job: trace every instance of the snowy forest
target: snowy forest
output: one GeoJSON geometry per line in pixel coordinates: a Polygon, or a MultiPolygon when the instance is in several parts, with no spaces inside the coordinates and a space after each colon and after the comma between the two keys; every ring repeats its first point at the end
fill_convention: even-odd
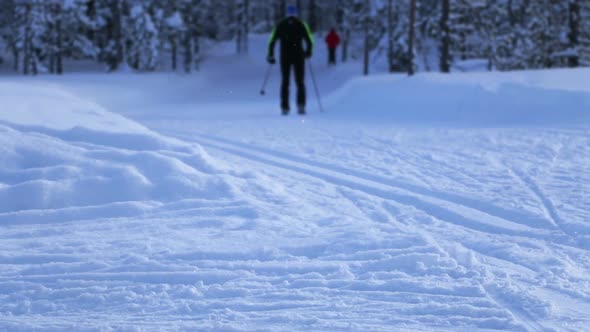
{"type": "MultiPolygon", "coordinates": [[[[474,59],[485,60],[489,70],[513,70],[590,65],[590,0],[297,0],[300,17],[308,23],[318,41],[332,26],[338,30],[343,41],[339,51],[339,61],[363,60],[366,68],[373,61],[384,61],[391,72],[413,71],[419,57],[436,57],[436,65],[427,67],[422,70],[449,72],[454,62],[474,59]]],[[[129,68],[136,71],[181,70],[188,72],[198,70],[203,56],[204,42],[234,41],[237,54],[249,53],[248,35],[267,34],[284,15],[288,0],[6,0],[2,0],[0,6],[0,65],[25,75],[43,73],[64,74],[64,62],[75,60],[91,61],[111,71],[129,68]]]]}

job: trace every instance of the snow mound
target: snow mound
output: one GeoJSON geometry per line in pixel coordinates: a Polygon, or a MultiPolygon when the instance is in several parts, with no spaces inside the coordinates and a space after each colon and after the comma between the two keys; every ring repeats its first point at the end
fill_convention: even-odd
{"type": "Polygon", "coordinates": [[[149,132],[146,128],[121,116],[109,112],[93,102],[77,97],[58,85],[45,82],[22,82],[2,81],[0,85],[0,99],[4,102],[0,111],[0,121],[19,125],[34,126],[39,126],[50,129],[64,130],[76,127],[82,127],[100,132],[117,133],[138,133],[145,134],[149,132]]]}
{"type": "Polygon", "coordinates": [[[0,222],[49,222],[84,219],[94,216],[126,216],[138,214],[161,207],[168,202],[192,199],[214,199],[232,196],[232,187],[219,176],[224,166],[216,162],[198,145],[184,143],[163,137],[138,124],[123,117],[109,112],[93,103],[70,94],[58,86],[13,83],[0,83],[0,97],[4,101],[0,116],[0,206],[0,222]]]}
{"type": "MultiPolygon", "coordinates": [[[[536,75],[530,74],[521,79],[512,73],[477,73],[455,74],[451,77],[443,74],[423,74],[410,78],[397,75],[381,75],[365,78],[354,79],[328,97],[328,109],[334,111],[335,116],[356,119],[376,119],[380,121],[414,124],[449,123],[455,125],[526,125],[573,124],[590,121],[590,94],[578,88],[581,84],[566,84],[564,88],[551,79],[551,71],[545,71],[536,75]],[[539,76],[538,82],[530,79],[539,76]]],[[[572,72],[578,79],[586,73],[584,70],[572,72]]],[[[558,72],[554,74],[563,80],[563,72],[558,72]]]]}

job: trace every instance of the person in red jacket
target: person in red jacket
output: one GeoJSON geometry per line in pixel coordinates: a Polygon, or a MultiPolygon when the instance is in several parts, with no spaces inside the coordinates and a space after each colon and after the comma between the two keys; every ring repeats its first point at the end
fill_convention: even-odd
{"type": "Polygon", "coordinates": [[[340,42],[340,38],[338,34],[336,32],[334,28],[332,28],[327,36],[326,35],[325,41],[328,47],[329,51],[329,57],[328,61],[329,65],[335,65],[336,63],[336,48],[339,46],[340,42]]]}

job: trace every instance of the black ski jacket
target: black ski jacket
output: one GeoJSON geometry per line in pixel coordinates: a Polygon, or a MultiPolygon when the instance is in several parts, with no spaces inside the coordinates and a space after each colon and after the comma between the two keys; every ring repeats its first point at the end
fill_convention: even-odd
{"type": "Polygon", "coordinates": [[[292,59],[305,56],[307,54],[311,56],[311,54],[313,47],[313,36],[307,24],[295,17],[291,16],[283,20],[273,29],[269,43],[268,56],[270,57],[274,57],[274,47],[277,40],[280,40],[281,58],[284,59],[292,59]],[[303,49],[303,40],[306,44],[306,50],[303,49]]]}

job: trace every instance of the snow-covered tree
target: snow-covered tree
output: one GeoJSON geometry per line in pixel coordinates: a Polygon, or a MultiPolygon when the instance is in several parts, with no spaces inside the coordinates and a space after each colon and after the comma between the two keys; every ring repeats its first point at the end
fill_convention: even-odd
{"type": "Polygon", "coordinates": [[[386,7],[387,17],[387,23],[386,27],[387,31],[386,35],[387,41],[387,60],[390,73],[391,72],[401,72],[407,70],[410,62],[408,50],[409,50],[409,18],[408,14],[410,10],[410,2],[407,0],[397,1],[399,0],[389,0],[386,7]]]}
{"type": "Polygon", "coordinates": [[[166,1],[168,5],[164,6],[161,27],[161,44],[169,46],[167,48],[170,52],[172,70],[176,71],[178,66],[178,53],[183,34],[187,29],[187,28],[180,12],[179,0],[166,1]]]}
{"type": "Polygon", "coordinates": [[[511,38],[511,34],[512,28],[509,22],[508,6],[504,3],[494,0],[486,0],[480,8],[479,14],[476,21],[475,40],[479,42],[480,47],[478,53],[483,55],[488,61],[488,71],[497,68],[502,70],[505,66],[504,62],[510,55],[512,51],[511,38]]]}
{"type": "Polygon", "coordinates": [[[11,54],[14,60],[14,70],[19,72],[20,64],[20,59],[22,48],[22,36],[20,32],[21,27],[24,23],[24,18],[18,13],[16,4],[14,0],[8,0],[0,2],[0,32],[3,43],[3,47],[7,49],[11,54]]]}
{"type": "Polygon", "coordinates": [[[36,75],[42,69],[40,60],[48,51],[49,45],[43,37],[47,32],[47,9],[42,0],[31,0],[18,3],[16,9],[18,17],[24,18],[24,24],[18,32],[19,36],[17,38],[23,42],[18,46],[22,46],[23,61],[22,68],[23,74],[27,75],[31,74],[36,75]]]}
{"type": "Polygon", "coordinates": [[[342,0],[337,10],[338,12],[338,21],[339,29],[342,41],[341,52],[342,50],[342,62],[347,62],[349,55],[349,47],[350,47],[352,31],[355,30],[356,20],[354,13],[354,0],[342,0]]]}
{"type": "Polygon", "coordinates": [[[450,19],[449,17],[450,32],[451,54],[455,58],[464,60],[481,56],[479,40],[475,39],[476,25],[477,19],[479,18],[481,10],[486,3],[482,0],[450,0],[450,19]]]}
{"type": "Polygon", "coordinates": [[[562,4],[557,4],[553,1],[549,0],[538,0],[529,4],[527,11],[527,37],[531,42],[532,47],[526,51],[529,53],[526,54],[527,68],[547,68],[553,65],[555,53],[562,51],[567,42],[564,37],[567,35],[567,20],[565,8],[559,8],[562,4]]]}
{"type": "Polygon", "coordinates": [[[54,0],[45,2],[46,9],[48,14],[47,19],[48,28],[46,37],[49,45],[49,50],[48,59],[50,72],[60,74],[64,72],[63,63],[66,56],[73,59],[88,58],[96,59],[97,55],[97,49],[90,38],[88,32],[95,28],[87,14],[88,8],[88,1],[84,0],[54,0]]]}
{"type": "Polygon", "coordinates": [[[182,42],[182,47],[184,51],[184,66],[185,72],[189,73],[193,70],[198,70],[200,65],[201,55],[200,39],[203,35],[207,23],[206,19],[210,3],[206,0],[181,0],[181,10],[182,18],[186,25],[182,42]]]}
{"type": "Polygon", "coordinates": [[[159,60],[159,48],[160,46],[159,33],[150,14],[142,1],[138,1],[131,5],[129,15],[125,29],[125,35],[126,41],[129,46],[127,50],[127,60],[132,68],[143,71],[151,71],[157,68],[159,60]]]}
{"type": "Polygon", "coordinates": [[[109,0],[107,1],[98,1],[94,2],[95,10],[94,16],[97,26],[97,34],[95,43],[99,49],[99,60],[107,64],[108,70],[115,71],[127,66],[126,46],[125,27],[126,18],[128,11],[128,5],[126,0],[109,0]]]}

